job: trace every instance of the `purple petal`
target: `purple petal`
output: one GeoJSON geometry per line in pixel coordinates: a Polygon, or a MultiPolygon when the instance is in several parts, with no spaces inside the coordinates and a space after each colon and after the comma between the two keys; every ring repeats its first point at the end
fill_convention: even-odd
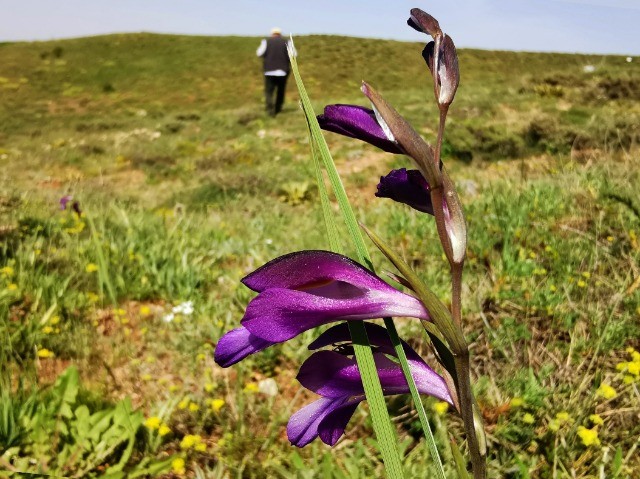
{"type": "Polygon", "coordinates": [[[287,433],[289,441],[294,445],[298,447],[303,447],[318,437],[318,426],[326,416],[338,408],[350,402],[349,397],[343,397],[339,398],[322,398],[302,408],[292,415],[287,426],[287,433]]]}
{"type": "Polygon", "coordinates": [[[420,301],[413,297],[396,290],[388,286],[377,290],[360,288],[346,283],[338,282],[333,287],[304,291],[300,291],[277,288],[271,288],[262,292],[249,303],[242,321],[243,325],[254,335],[271,342],[280,342],[288,340],[309,329],[340,320],[358,320],[397,316],[428,319],[429,315],[420,301]]]}
{"type": "MultiPolygon", "coordinates": [[[[311,350],[314,350],[331,345],[337,345],[340,343],[351,343],[351,337],[347,323],[341,323],[328,329],[315,339],[307,348],[311,350]]],[[[365,325],[367,336],[371,345],[379,348],[378,351],[395,356],[395,350],[392,344],[387,329],[374,323],[366,322],[365,325]]],[[[417,360],[421,360],[420,356],[405,342],[401,340],[408,358],[417,360]]]]}
{"type": "MultiPolygon", "coordinates": [[[[315,353],[303,363],[297,378],[304,387],[324,397],[352,396],[364,393],[361,377],[355,358],[349,358],[333,351],[321,351],[315,353]]],[[[408,363],[417,388],[420,393],[430,395],[453,404],[448,388],[443,378],[434,371],[421,359],[409,359],[408,363]]],[[[400,365],[379,352],[373,354],[379,378],[385,395],[402,394],[410,392],[400,365]]]]}
{"type": "Polygon", "coordinates": [[[351,399],[347,402],[327,413],[318,426],[318,434],[321,440],[326,444],[333,447],[344,433],[345,429],[354,413],[358,405],[364,398],[364,395],[351,399]]]}
{"type": "Polygon", "coordinates": [[[61,211],[62,210],[66,210],[68,202],[72,200],[73,198],[74,197],[70,195],[66,195],[62,197],[61,197],[59,201],[61,211]]]}
{"type": "Polygon", "coordinates": [[[417,170],[408,170],[401,168],[402,169],[393,170],[386,176],[380,178],[380,182],[377,186],[376,197],[389,198],[395,201],[406,204],[419,211],[434,215],[433,206],[431,202],[430,187],[423,175],[417,170]]]}
{"type": "Polygon", "coordinates": [[[297,376],[298,381],[307,389],[323,397],[337,397],[358,395],[364,393],[361,377],[355,360],[336,352],[327,350],[314,353],[302,365],[297,376]]]}
{"type": "Polygon", "coordinates": [[[301,290],[310,290],[333,281],[340,281],[364,288],[372,289],[393,290],[391,286],[362,266],[349,258],[332,252],[319,250],[307,250],[292,253],[279,257],[267,263],[242,279],[243,284],[257,292],[261,292],[271,288],[281,288],[301,290]]]}
{"type": "Polygon", "coordinates": [[[398,154],[403,152],[396,143],[386,135],[383,129],[377,120],[373,110],[361,106],[338,104],[336,105],[329,105],[325,107],[324,114],[317,117],[320,127],[325,130],[341,134],[348,137],[359,139],[375,146],[385,151],[398,154]]]}
{"type": "Polygon", "coordinates": [[[221,337],[215,349],[214,356],[215,362],[221,366],[226,368],[236,363],[250,355],[263,350],[276,343],[265,340],[253,335],[245,327],[241,327],[228,332],[221,337]]]}

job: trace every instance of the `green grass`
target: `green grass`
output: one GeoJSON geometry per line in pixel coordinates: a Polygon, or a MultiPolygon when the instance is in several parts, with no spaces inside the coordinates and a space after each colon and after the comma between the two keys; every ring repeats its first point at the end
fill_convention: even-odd
{"type": "MultiPolygon", "coordinates": [[[[70,364],[79,368],[81,385],[73,407],[110,415],[127,395],[145,417],[161,416],[173,432],[162,437],[142,426],[135,437],[127,466],[130,472],[182,455],[192,477],[380,477],[382,467],[365,406],[358,410],[339,446],[332,450],[316,443],[299,451],[288,444],[283,430],[289,414],[312,399],[293,379],[313,333],[255,355],[227,371],[216,367],[210,355],[219,336],[237,325],[252,294],[238,282],[245,274],[280,254],[306,248],[326,248],[306,129],[292,81],[284,113],[274,121],[262,115],[262,88],[256,38],[194,37],[139,34],[0,45],[0,252],[1,428],[0,469],[20,466],[38,474],[61,470],[54,460],[30,462],[46,444],[32,418],[57,416],[38,407],[55,396],[54,382],[70,364]],[[58,198],[70,192],[81,202],[85,218],[58,209],[58,198]],[[193,300],[195,313],[164,322],[173,305],[193,300]],[[199,433],[208,450],[180,450],[181,439],[199,433]],[[253,389],[267,378],[275,378],[280,392],[273,399],[253,389]],[[209,405],[212,398],[226,401],[217,412],[209,405]],[[113,305],[107,290],[113,288],[117,304],[113,305]],[[38,357],[46,348],[54,357],[38,357]]],[[[629,385],[615,365],[631,360],[626,348],[640,349],[640,243],[638,149],[640,109],[639,65],[617,57],[462,50],[460,56],[462,82],[449,116],[444,158],[458,186],[469,224],[469,255],[463,300],[466,335],[471,342],[477,394],[488,426],[490,477],[631,477],[640,466],[636,457],[639,401],[637,376],[629,385]],[[601,414],[600,446],[585,447],[576,432],[595,413],[601,414]],[[603,382],[616,387],[617,397],[607,400],[595,393],[603,382]],[[565,411],[572,417],[555,430],[556,414],[565,411]],[[596,66],[594,74],[582,71],[587,63],[596,66]]],[[[322,36],[296,38],[301,72],[316,109],[335,101],[365,103],[358,89],[361,78],[376,86],[432,142],[437,118],[420,44],[322,36]]],[[[448,298],[448,278],[433,220],[373,196],[378,176],[409,163],[352,140],[326,135],[359,219],[396,247],[441,298],[448,298]]],[[[431,461],[417,444],[419,424],[407,396],[388,400],[401,437],[408,477],[427,476],[431,461]]],[[[451,414],[432,418],[445,461],[452,465],[447,436],[462,437],[460,421],[451,414]]],[[[417,348],[424,348],[418,324],[398,319],[401,335],[417,348]]],[[[122,445],[90,474],[98,477],[125,455],[122,445]]],[[[377,270],[393,269],[379,254],[373,256],[377,270]]],[[[82,471],[80,460],[68,470],[82,471]]],[[[62,421],[70,428],[76,415],[62,421]]]]}

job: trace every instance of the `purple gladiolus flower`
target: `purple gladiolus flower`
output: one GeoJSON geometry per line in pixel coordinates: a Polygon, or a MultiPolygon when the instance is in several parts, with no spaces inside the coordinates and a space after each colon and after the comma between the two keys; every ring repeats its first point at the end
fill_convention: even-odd
{"type": "Polygon", "coordinates": [[[387,175],[380,178],[380,182],[377,186],[377,191],[375,195],[382,198],[389,198],[397,202],[406,204],[419,211],[433,215],[434,213],[430,193],[430,186],[422,174],[419,170],[408,170],[402,167],[401,169],[393,170],[387,175]]]}
{"type": "MultiPolygon", "coordinates": [[[[358,404],[365,399],[363,384],[355,358],[342,354],[349,351],[350,339],[348,328],[344,323],[328,330],[309,346],[312,349],[332,344],[339,345],[335,351],[321,351],[313,354],[302,366],[297,378],[304,387],[319,394],[322,398],[302,408],[291,417],[287,427],[288,436],[291,443],[299,447],[303,447],[318,437],[328,445],[334,445],[343,434],[346,427],[358,404]]],[[[409,393],[409,389],[400,365],[386,355],[395,356],[387,331],[379,325],[366,323],[367,334],[371,343],[375,348],[374,358],[384,394],[389,395],[409,393]]],[[[443,378],[430,368],[415,351],[403,342],[411,372],[420,393],[430,395],[453,404],[451,396],[443,378]]]]}
{"type": "Polygon", "coordinates": [[[61,197],[59,201],[61,211],[62,210],[66,210],[69,202],[72,202],[71,207],[74,212],[79,216],[83,215],[78,202],[79,201],[73,201],[73,196],[71,195],[66,195],[62,197],[61,197]]]}
{"type": "Polygon", "coordinates": [[[402,149],[398,145],[384,122],[380,122],[374,110],[359,106],[353,105],[337,104],[325,106],[324,114],[317,116],[320,127],[325,130],[341,134],[345,136],[362,140],[390,153],[403,153],[402,149]]]}
{"type": "Polygon", "coordinates": [[[70,195],[66,195],[62,197],[61,197],[59,201],[61,211],[62,210],[66,210],[67,205],[73,198],[74,197],[70,195]]]}
{"type": "Polygon", "coordinates": [[[248,305],[240,327],[225,334],[220,340],[215,352],[215,361],[225,368],[247,356],[275,344],[286,341],[309,329],[336,321],[373,319],[382,317],[403,316],[430,320],[429,313],[418,299],[395,289],[367,269],[347,257],[331,252],[314,250],[292,253],[275,259],[245,277],[242,281],[245,285],[259,293],[248,305]]]}

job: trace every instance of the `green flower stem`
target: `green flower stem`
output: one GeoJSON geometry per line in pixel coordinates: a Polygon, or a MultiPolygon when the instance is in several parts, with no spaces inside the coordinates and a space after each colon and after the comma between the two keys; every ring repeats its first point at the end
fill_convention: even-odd
{"type": "Polygon", "coordinates": [[[486,479],[486,460],[484,456],[481,452],[480,445],[476,431],[475,419],[473,410],[474,400],[470,382],[470,373],[469,354],[468,349],[457,354],[454,351],[454,359],[458,381],[458,394],[460,403],[461,413],[467,438],[474,479],[486,479]]]}

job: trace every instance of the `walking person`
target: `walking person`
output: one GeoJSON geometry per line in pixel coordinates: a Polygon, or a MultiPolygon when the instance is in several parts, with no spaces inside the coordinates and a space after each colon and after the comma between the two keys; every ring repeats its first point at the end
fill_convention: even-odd
{"type": "MultiPolygon", "coordinates": [[[[290,67],[287,46],[291,43],[282,37],[280,28],[272,28],[270,38],[263,39],[255,54],[263,59],[263,66],[265,82],[265,92],[266,108],[267,114],[273,117],[281,111],[284,102],[287,79],[290,71],[290,67]]],[[[292,44],[291,44],[294,56],[297,56],[292,44]]]]}

